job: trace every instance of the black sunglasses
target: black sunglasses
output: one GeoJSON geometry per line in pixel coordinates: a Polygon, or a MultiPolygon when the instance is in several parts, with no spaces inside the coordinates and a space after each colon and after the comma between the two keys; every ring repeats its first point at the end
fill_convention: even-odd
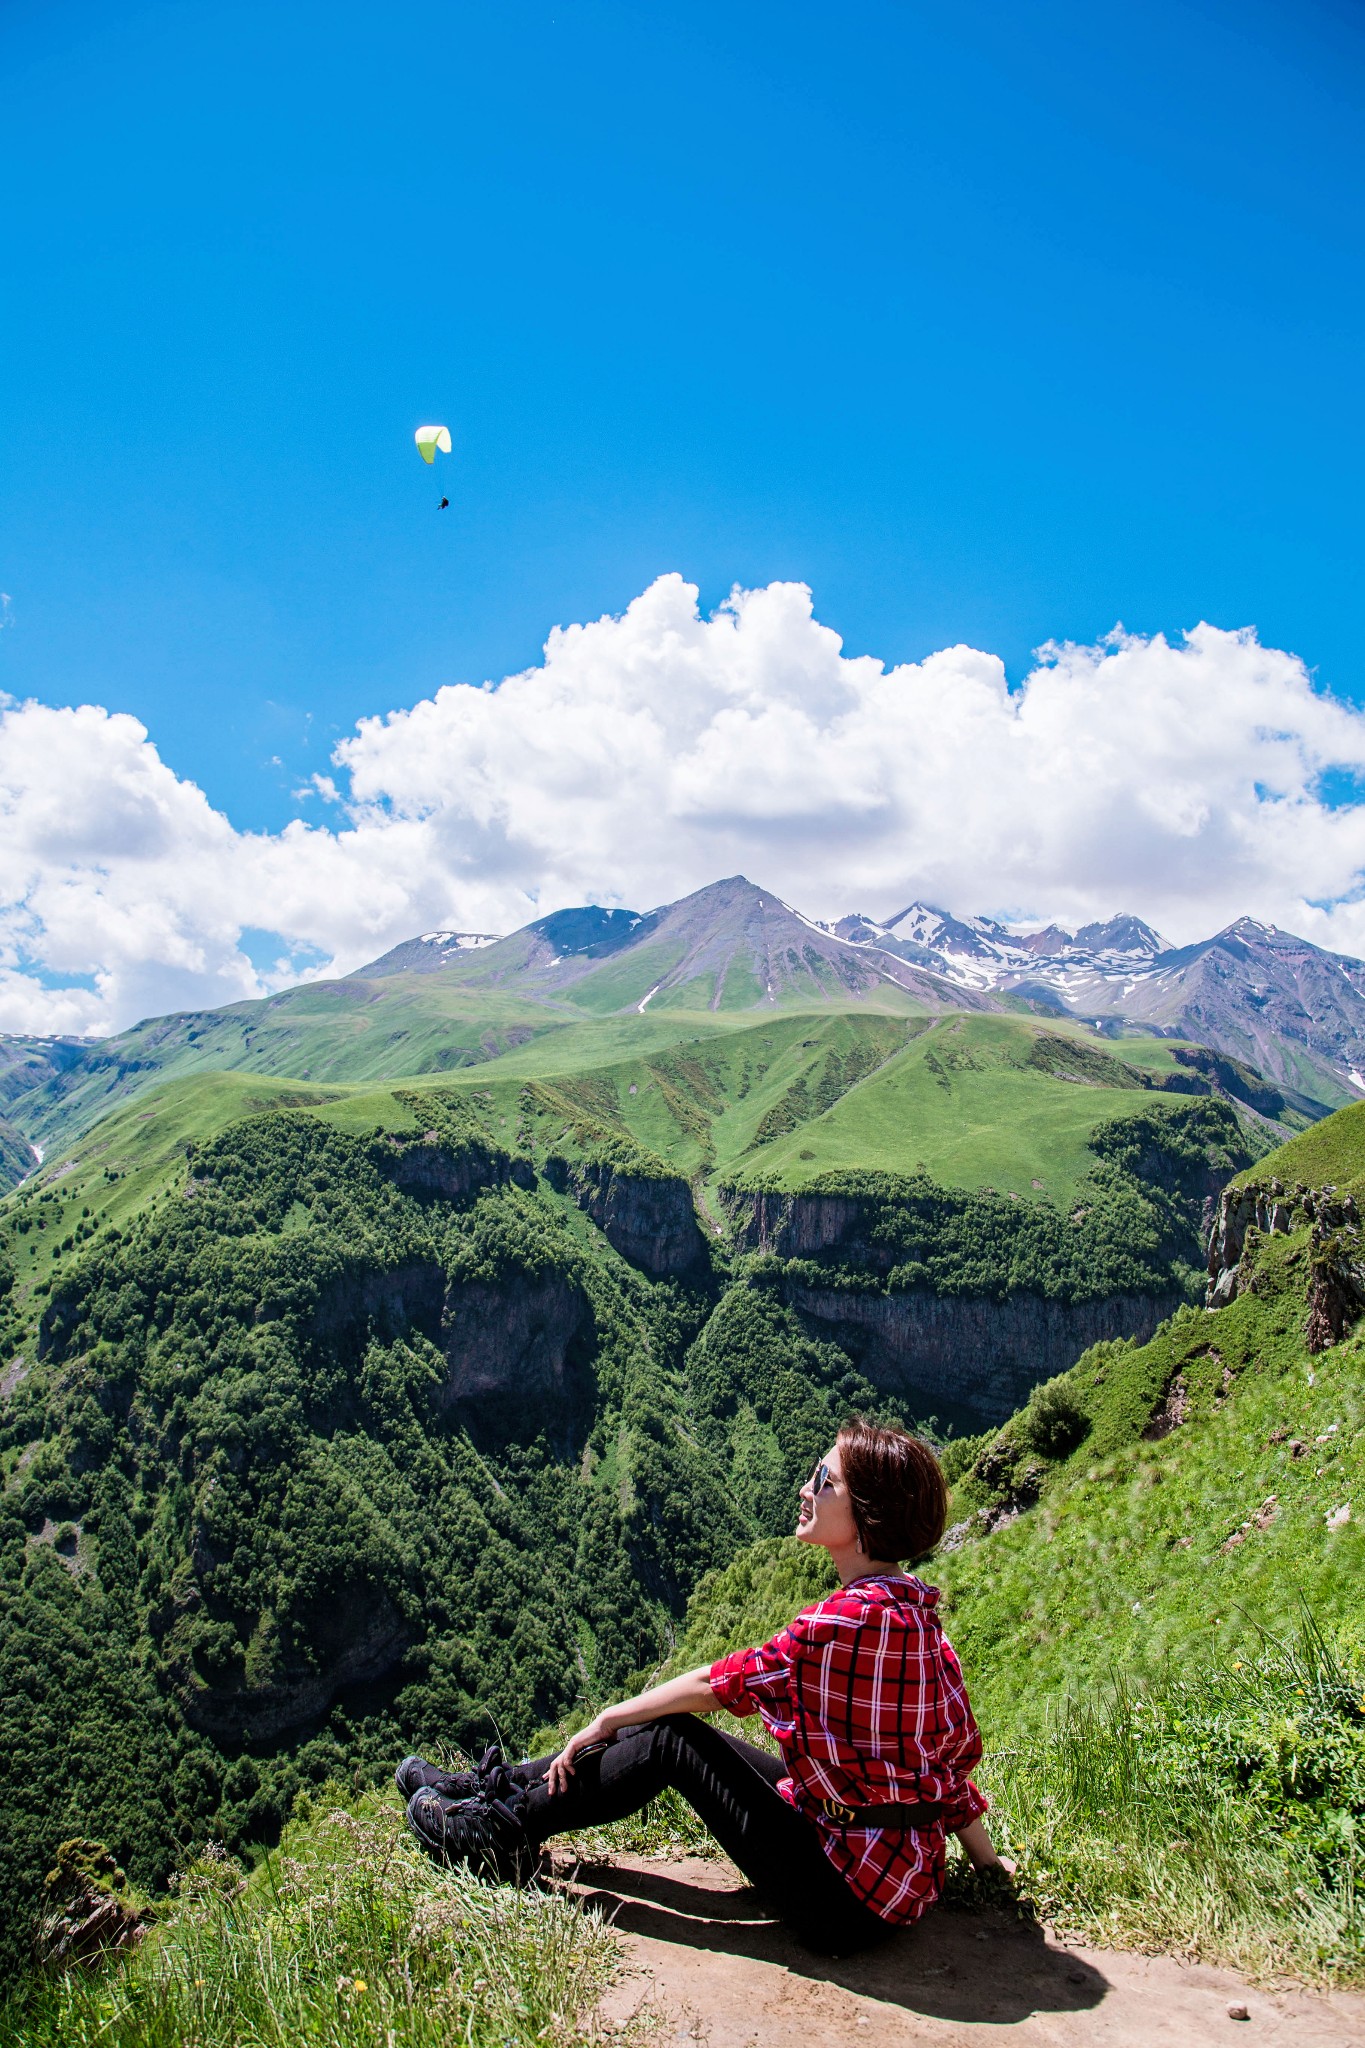
{"type": "Polygon", "coordinates": [[[827,1462],[822,1461],[813,1468],[809,1481],[813,1494],[817,1495],[827,1487],[832,1487],[837,1483],[830,1471],[827,1462]]]}

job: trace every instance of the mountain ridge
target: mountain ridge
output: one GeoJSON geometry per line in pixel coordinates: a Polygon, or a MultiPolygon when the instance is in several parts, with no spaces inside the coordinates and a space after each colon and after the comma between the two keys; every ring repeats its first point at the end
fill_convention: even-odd
{"type": "Polygon", "coordinates": [[[798,1001],[824,1002],[833,994],[858,1000],[878,989],[897,988],[933,1006],[959,1007],[962,995],[914,962],[853,945],[830,926],[813,919],[742,875],[734,875],[643,913],[591,905],[555,912],[495,941],[467,934],[434,934],[409,942],[355,971],[350,979],[381,980],[398,973],[445,971],[453,983],[470,988],[502,988],[514,977],[520,989],[540,1000],[564,1000],[599,1014],[651,1005],[719,1011],[798,1001]]]}
{"type": "Polygon", "coordinates": [[[1020,1014],[1069,1019],[1108,1038],[1163,1037],[1208,1047],[1278,1089],[1297,1115],[1319,1116],[1365,1092],[1365,965],[1245,917],[1208,940],[1177,948],[1131,913],[1071,930],[1056,924],[1021,933],[987,917],[960,918],[915,901],[884,924],[859,915],[825,924],[737,874],[646,912],[591,905],[554,911],[505,936],[430,929],[338,979],[309,981],[259,1000],[153,1018],[100,1040],[0,1037],[0,1175],[11,1186],[33,1167],[35,1152],[67,1146],[107,1112],[165,1078],[238,1070],[305,1083],[351,1085],[451,1071],[504,1057],[548,1033],[608,1025],[618,1033],[637,1018],[713,1027],[782,1012],[880,1012],[909,1016],[1020,1014]]]}
{"type": "Polygon", "coordinates": [[[428,934],[355,971],[359,979],[435,969],[432,940],[452,942],[440,959],[462,986],[505,985],[516,975],[524,992],[542,1000],[560,997],[600,1014],[630,1006],[751,1007],[780,1001],[828,1000],[833,978],[854,1001],[895,988],[929,1007],[1022,1008],[1065,1015],[1113,1037],[1133,1031],[1190,1039],[1245,1063],[1326,1112],[1365,1093],[1365,964],[1244,914],[1206,939],[1176,946],[1131,911],[1073,928],[1055,923],[1024,930],[978,914],[964,918],[917,899],[884,921],[853,913],[828,923],[811,917],[737,875],[646,913],[592,906],[555,913],[499,940],[463,934],[428,934]],[[749,971],[733,979],[737,923],[748,927],[749,971]],[[624,962],[635,957],[659,970],[657,981],[632,980],[624,962]],[[777,944],[754,930],[755,914],[782,932],[777,944]]]}

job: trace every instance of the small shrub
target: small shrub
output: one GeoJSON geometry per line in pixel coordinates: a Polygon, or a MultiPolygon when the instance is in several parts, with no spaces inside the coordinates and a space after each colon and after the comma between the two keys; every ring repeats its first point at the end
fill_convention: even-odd
{"type": "Polygon", "coordinates": [[[1021,1427],[1024,1441],[1037,1455],[1056,1461],[1068,1456],[1086,1439],[1092,1422],[1064,1375],[1035,1388],[1023,1413],[1021,1427]]]}

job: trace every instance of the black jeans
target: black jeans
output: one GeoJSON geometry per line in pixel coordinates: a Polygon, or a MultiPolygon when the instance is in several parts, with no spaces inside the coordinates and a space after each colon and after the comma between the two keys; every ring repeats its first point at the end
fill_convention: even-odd
{"type": "Polygon", "coordinates": [[[625,1728],[606,1749],[581,1759],[565,1791],[552,1796],[544,1781],[551,1758],[515,1767],[515,1776],[528,1788],[527,1828],[537,1847],[551,1836],[622,1819],[671,1786],[685,1798],[773,1912],[794,1931],[804,1945],[823,1954],[843,1955],[884,1940],[896,1929],[862,1904],[826,1857],[816,1830],[775,1789],[785,1770],[779,1758],[716,1729],[694,1715],[683,1714],[625,1728]]]}

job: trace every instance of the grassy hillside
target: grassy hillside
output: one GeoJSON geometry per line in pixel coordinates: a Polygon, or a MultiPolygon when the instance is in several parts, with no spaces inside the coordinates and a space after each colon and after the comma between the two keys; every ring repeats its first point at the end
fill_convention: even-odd
{"type": "Polygon", "coordinates": [[[13,1123],[0,1115],[0,1192],[15,1185],[28,1176],[37,1162],[33,1148],[13,1123]]]}
{"type": "Polygon", "coordinates": [[[408,977],[382,982],[355,980],[310,984],[266,1000],[156,1019],[84,1049],[80,1056],[11,1104],[9,1113],[28,1136],[52,1152],[63,1151],[109,1111],[164,1081],[238,1070],[303,1084],[372,1082],[400,1075],[436,1075],[476,1063],[553,1027],[554,1017],[543,1006],[495,993],[469,996],[440,977],[408,977]]]}
{"type": "Polygon", "coordinates": [[[1295,1588],[1311,1598],[1317,1616],[1365,1651],[1358,1592],[1365,1560],[1365,1349],[1355,1337],[1314,1359],[1304,1350],[1308,1233],[1268,1241],[1257,1258],[1257,1288],[1218,1312],[1184,1311],[1146,1347],[1101,1346],[1054,1386],[1057,1436],[1082,1439],[1056,1467],[1035,1448],[1048,1426],[1027,1413],[985,1448],[959,1489],[960,1506],[988,1510],[1038,1487],[1039,1503],[985,1540],[967,1542],[943,1562],[942,1578],[985,1711],[1008,1711],[1012,1724],[1041,1719],[1046,1700],[1097,1685],[1116,1662],[1148,1679],[1165,1666],[1255,1654],[1263,1629],[1282,1637],[1295,1623],[1295,1588]],[[1170,1401],[1182,1418],[1167,1435],[1150,1435],[1152,1417],[1170,1401]],[[1333,1513],[1354,1502],[1351,1519],[1334,1527],[1333,1513]]]}
{"type": "MultiPolygon", "coordinates": [[[[53,1255],[76,1250],[104,1225],[126,1224],[158,1196],[184,1179],[187,1145],[210,1138],[232,1124],[270,1109],[320,1106],[341,1098],[341,1091],[314,1088],[254,1075],[228,1072],[196,1075],[162,1084],[103,1118],[70,1154],[47,1161],[7,1212],[21,1281],[51,1279],[53,1255]],[[15,1237],[13,1224],[31,1215],[32,1229],[15,1237]]],[[[401,1123],[406,1117],[396,1103],[391,1110],[401,1123]]]]}
{"type": "Polygon", "coordinates": [[[1150,1107],[1150,1091],[1184,1079],[1172,1042],[1142,1039],[1124,1044],[1121,1058],[1082,1029],[1001,1016],[961,1016],[930,1020],[899,1053],[824,1106],[819,1083],[797,1076],[756,1126],[754,1140],[731,1160],[745,1175],[796,1188],[830,1171],[872,1168],[908,1173],[922,1170],[944,1185],[993,1188],[1028,1200],[1039,1194],[1060,1204],[1070,1201],[1092,1164],[1088,1143],[1097,1124],[1150,1107]]]}
{"type": "Polygon", "coordinates": [[[478,1064],[575,1020],[621,1013],[642,1022],[650,1005],[709,1023],[745,1011],[870,1006],[904,1016],[946,1007],[994,1007],[969,993],[958,997],[923,975],[888,962],[885,970],[737,876],[644,918],[610,918],[591,910],[557,914],[478,950],[441,952],[435,972],[420,940],[347,979],[304,984],[262,1001],[152,1019],[96,1044],[0,1038],[0,1106],[26,1136],[51,1151],[64,1150],[102,1115],[161,1080],[237,1068],[312,1083],[357,1083],[446,1073],[478,1064]]]}
{"type": "MultiPolygon", "coordinates": [[[[292,2048],[369,2048],[401,2040],[405,2048],[443,2048],[454,2040],[479,2048],[518,2048],[584,2041],[587,2017],[617,1968],[616,1943],[602,1924],[559,1895],[486,1888],[463,1873],[438,1871],[406,1833],[397,1801],[330,1787],[315,1809],[304,1799],[277,1850],[251,1870],[213,1851],[189,1859],[174,1896],[159,1903],[150,1933],[121,1966],[36,1976],[0,2006],[0,2035],[10,2048],[65,2048],[95,2040],[115,2048],[240,2048],[244,2042],[290,2043],[292,2048]]],[[[128,1910],[144,1903],[114,1878],[84,1894],[128,1910]]]]}
{"type": "MultiPolygon", "coordinates": [[[[1081,1027],[999,1016],[905,1017],[866,1006],[732,1022],[690,1020],[684,1033],[663,1013],[550,1027],[508,1052],[445,1076],[492,1139],[540,1161],[551,1152],[581,1157],[624,1143],[705,1184],[738,1180],[799,1188],[829,1172],[856,1169],[927,1175],[939,1183],[1067,1205],[1093,1163],[1088,1144],[1098,1124],[1148,1110],[1173,1082],[1181,1091],[1192,1084],[1172,1040],[1126,1040],[1121,1055],[1081,1027]]],[[[310,1107],[339,1128],[358,1130],[407,1116],[392,1091],[431,1085],[431,1074],[307,1080],[206,1067],[171,1080],[144,1077],[133,1104],[119,1101],[69,1148],[51,1152],[37,1184],[60,1189],[64,1205],[124,1215],[151,1191],[179,1146],[271,1103],[310,1107]],[[107,1175],[125,1177],[118,1196],[111,1199],[107,1175]]],[[[362,1033],[349,1060],[318,1061],[329,1071],[374,1063],[376,1041],[362,1033]]],[[[1241,1103],[1238,1109],[1252,1134],[1269,1128],[1241,1103]]]]}
{"type": "Polygon", "coordinates": [[[1313,1186],[1336,1185],[1344,1189],[1358,1188],[1365,1177],[1365,1101],[1350,1105],[1284,1144],[1268,1158],[1237,1177],[1242,1181],[1275,1175],[1287,1184],[1302,1183],[1313,1186]]]}

